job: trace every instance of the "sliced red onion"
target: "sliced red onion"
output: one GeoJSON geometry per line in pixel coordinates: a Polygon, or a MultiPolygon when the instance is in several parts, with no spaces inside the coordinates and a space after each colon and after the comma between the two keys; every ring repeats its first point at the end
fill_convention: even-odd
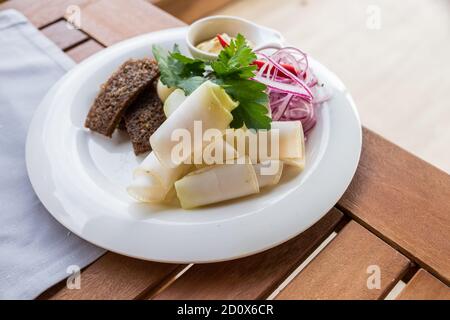
{"type": "MultiPolygon", "coordinates": [[[[275,67],[277,71],[280,71],[284,73],[286,77],[291,79],[294,83],[296,83],[305,89],[308,94],[309,94],[312,99],[313,97],[312,93],[311,91],[305,82],[299,78],[295,75],[294,75],[287,70],[280,64],[267,55],[260,53],[259,55],[264,59],[266,60],[266,64],[272,64],[274,68],[275,67]]],[[[275,78],[278,72],[274,72],[272,76],[270,72],[267,72],[260,75],[264,77],[269,78],[271,78],[269,77],[275,78]]]]}
{"type": "Polygon", "coordinates": [[[316,112],[316,108],[322,103],[326,101],[330,98],[330,94],[324,93],[324,89],[318,85],[318,80],[310,68],[307,55],[299,49],[292,47],[286,47],[281,49],[271,48],[271,55],[264,53],[267,49],[256,51],[259,60],[264,61],[264,65],[258,71],[254,79],[266,85],[269,96],[269,104],[273,121],[287,121],[296,120],[301,121],[306,137],[313,128],[317,121],[316,112]],[[281,64],[288,64],[293,66],[297,70],[297,74],[293,74],[284,68],[281,64]]]}
{"type": "Polygon", "coordinates": [[[310,101],[313,99],[312,94],[313,93],[309,94],[310,91],[306,91],[304,87],[300,87],[292,84],[275,81],[262,76],[257,75],[254,79],[255,80],[264,84],[270,89],[281,92],[294,95],[296,96],[300,96],[310,101]]]}

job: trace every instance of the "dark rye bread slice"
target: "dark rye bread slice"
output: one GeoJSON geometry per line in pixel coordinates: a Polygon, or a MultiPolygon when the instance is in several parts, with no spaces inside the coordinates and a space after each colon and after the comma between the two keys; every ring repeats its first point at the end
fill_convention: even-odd
{"type": "MultiPolygon", "coordinates": [[[[123,116],[119,122],[117,129],[121,131],[126,131],[126,129],[125,120],[123,116]]],[[[151,87],[155,90],[157,90],[157,82],[158,82],[155,78],[155,81],[153,81],[151,87]]]]}
{"type": "Polygon", "coordinates": [[[147,58],[136,60],[128,60],[110,77],[106,83],[101,86],[101,89],[94,102],[87,116],[85,123],[85,127],[104,135],[110,137],[119,124],[121,118],[125,111],[144,89],[149,87],[153,81],[159,74],[159,70],[156,62],[147,58]]]}
{"type": "Polygon", "coordinates": [[[121,130],[122,131],[126,131],[126,127],[124,117],[122,117],[119,122],[117,129],[121,130]]]}
{"type": "Polygon", "coordinates": [[[146,152],[151,151],[150,140],[149,142],[150,137],[166,119],[163,109],[163,104],[159,98],[153,86],[148,87],[139,96],[135,102],[128,108],[124,116],[126,129],[132,143],[135,154],[138,155],[146,152]]]}

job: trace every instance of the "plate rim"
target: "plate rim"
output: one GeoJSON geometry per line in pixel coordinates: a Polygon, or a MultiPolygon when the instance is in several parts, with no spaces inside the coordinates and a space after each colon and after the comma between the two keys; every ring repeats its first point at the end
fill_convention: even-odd
{"type": "MultiPolygon", "coordinates": [[[[105,54],[106,49],[109,52],[126,44],[130,44],[141,39],[152,37],[158,38],[166,35],[182,33],[186,32],[187,27],[179,27],[153,32],[141,35],[122,41],[99,52],[88,58],[76,66],[60,79],[49,91],[35,111],[27,134],[26,147],[26,164],[27,170],[32,186],[40,200],[54,218],[68,229],[87,241],[113,252],[139,259],[170,263],[195,263],[216,262],[236,259],[258,253],[274,247],[289,240],[305,231],[328,213],[330,209],[334,206],[339,198],[343,195],[351,181],[356,171],[360,158],[362,146],[362,131],[360,119],[354,102],[351,96],[339,78],[327,68],[321,64],[320,65],[333,75],[346,91],[348,96],[348,101],[358,126],[357,149],[357,156],[353,160],[350,170],[351,171],[346,178],[345,187],[342,187],[336,195],[337,199],[330,207],[326,210],[322,210],[323,214],[316,214],[307,227],[295,233],[287,235],[280,240],[254,250],[249,250],[233,256],[225,256],[221,258],[216,257],[212,259],[205,258],[199,259],[179,259],[159,258],[144,256],[113,248],[93,239],[87,238],[86,234],[81,233],[74,230],[73,226],[63,219],[61,215],[54,212],[55,208],[55,204],[50,203],[49,197],[41,187],[37,180],[38,179],[34,163],[36,155],[36,140],[42,140],[32,131],[40,125],[37,124],[39,115],[45,114],[45,102],[53,98],[55,93],[62,83],[76,70],[105,54]]],[[[62,207],[58,210],[65,210],[62,207]]]]}

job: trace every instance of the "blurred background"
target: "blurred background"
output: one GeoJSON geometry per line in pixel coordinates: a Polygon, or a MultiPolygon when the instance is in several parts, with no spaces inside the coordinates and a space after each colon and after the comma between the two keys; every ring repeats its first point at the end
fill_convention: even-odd
{"type": "Polygon", "coordinates": [[[450,81],[446,76],[450,71],[450,0],[442,0],[292,0],[144,0],[151,2],[188,23],[204,16],[216,14],[237,15],[281,31],[289,43],[298,47],[324,64],[340,77],[353,95],[364,125],[419,157],[450,174],[450,81]]]}

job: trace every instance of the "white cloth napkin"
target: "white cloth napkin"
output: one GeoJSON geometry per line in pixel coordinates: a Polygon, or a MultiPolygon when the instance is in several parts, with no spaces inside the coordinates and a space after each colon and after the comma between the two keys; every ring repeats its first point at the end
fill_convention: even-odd
{"type": "Polygon", "coordinates": [[[104,251],[70,233],[51,216],[36,196],[29,181],[25,164],[25,145],[27,130],[34,111],[50,87],[75,63],[34,27],[23,15],[13,10],[0,11],[0,299],[32,299],[56,283],[70,275],[72,266],[84,267],[102,255],[104,251]]]}

